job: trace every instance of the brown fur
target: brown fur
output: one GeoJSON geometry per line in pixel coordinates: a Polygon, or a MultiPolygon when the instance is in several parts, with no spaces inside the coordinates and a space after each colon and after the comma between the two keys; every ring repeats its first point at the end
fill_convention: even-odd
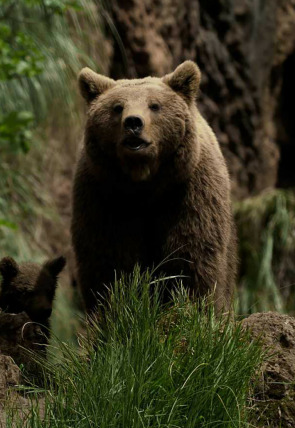
{"type": "Polygon", "coordinates": [[[88,312],[95,306],[94,293],[104,293],[106,285],[112,282],[116,272],[131,272],[136,262],[144,268],[159,264],[171,255],[174,260],[164,264],[161,270],[174,275],[182,273],[187,276],[185,282],[194,295],[205,295],[215,290],[216,309],[229,309],[234,288],[236,269],[236,239],[231,210],[230,193],[230,183],[227,168],[214,133],[200,114],[195,103],[200,83],[200,71],[194,62],[186,61],[172,73],[163,77],[116,81],[99,75],[88,69],[83,69],[79,77],[80,90],[88,104],[88,117],[85,132],[84,145],[75,175],[72,229],[72,237],[77,263],[78,279],[88,312]],[[145,122],[139,136],[146,146],[141,150],[132,150],[126,144],[135,137],[133,132],[123,126],[124,120],[130,115],[139,117],[145,122]]]}
{"type": "Polygon", "coordinates": [[[17,314],[25,311],[32,321],[37,322],[44,326],[47,330],[49,326],[49,320],[52,310],[52,306],[55,294],[58,276],[65,264],[65,260],[62,256],[49,261],[42,266],[34,263],[25,263],[18,265],[15,260],[9,257],[5,257],[0,262],[0,272],[2,276],[0,299],[0,307],[4,312],[17,314]]]}

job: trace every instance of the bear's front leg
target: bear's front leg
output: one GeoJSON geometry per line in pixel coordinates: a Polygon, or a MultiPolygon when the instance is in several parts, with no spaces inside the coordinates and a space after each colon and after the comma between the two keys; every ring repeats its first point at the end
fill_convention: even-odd
{"type": "MultiPolygon", "coordinates": [[[[166,262],[164,267],[169,274],[175,275],[184,274],[183,282],[193,296],[200,297],[212,295],[214,301],[216,312],[227,311],[231,307],[235,278],[235,269],[228,269],[232,264],[228,262],[235,252],[230,250],[235,246],[234,238],[235,234],[231,232],[230,213],[227,201],[217,201],[216,197],[207,198],[205,191],[201,194],[196,189],[192,188],[179,203],[175,202],[175,212],[170,223],[165,223],[162,258],[172,258],[173,262],[166,262]]],[[[161,220],[164,224],[165,215],[161,220]]]]}

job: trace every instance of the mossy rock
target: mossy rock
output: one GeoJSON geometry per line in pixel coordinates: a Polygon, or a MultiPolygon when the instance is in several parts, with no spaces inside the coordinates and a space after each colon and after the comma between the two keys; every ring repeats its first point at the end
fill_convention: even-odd
{"type": "Polygon", "coordinates": [[[267,312],[263,313],[257,313],[250,316],[242,321],[243,327],[250,329],[252,339],[261,339],[266,354],[266,358],[263,364],[254,388],[254,395],[251,401],[251,405],[253,412],[252,422],[255,427],[287,428],[295,426],[295,318],[277,313],[273,312],[267,312]]]}

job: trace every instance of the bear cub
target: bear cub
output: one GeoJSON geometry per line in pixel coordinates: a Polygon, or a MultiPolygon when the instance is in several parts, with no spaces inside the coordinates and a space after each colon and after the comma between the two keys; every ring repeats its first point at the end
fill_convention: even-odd
{"type": "Polygon", "coordinates": [[[29,263],[17,264],[13,258],[9,257],[2,258],[0,262],[0,271],[2,278],[0,297],[0,308],[7,313],[16,313],[26,312],[30,319],[34,322],[41,324],[44,333],[48,335],[49,321],[52,311],[53,302],[57,285],[58,276],[63,269],[66,262],[65,258],[61,256],[48,261],[41,266],[35,263],[29,263]]]}

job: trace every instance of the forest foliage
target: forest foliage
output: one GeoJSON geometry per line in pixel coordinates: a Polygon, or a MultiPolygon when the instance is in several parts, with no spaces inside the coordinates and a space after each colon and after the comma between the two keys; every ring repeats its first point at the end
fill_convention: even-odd
{"type": "Polygon", "coordinates": [[[0,149],[14,153],[28,151],[32,138],[32,128],[36,125],[38,118],[38,101],[34,99],[37,87],[40,83],[40,77],[44,72],[50,59],[48,52],[49,44],[43,34],[43,40],[37,37],[40,33],[39,28],[42,22],[43,32],[47,31],[51,34],[54,28],[56,16],[61,17],[68,10],[79,6],[78,1],[66,2],[51,0],[44,1],[34,0],[26,0],[19,2],[8,0],[1,0],[0,31],[0,65],[1,97],[0,136],[0,149]],[[22,96],[17,101],[16,96],[22,96]]]}
{"type": "Polygon", "coordinates": [[[0,0],[0,179],[1,192],[0,199],[0,239],[3,251],[21,258],[28,258],[32,256],[32,249],[20,229],[25,229],[28,234],[37,229],[33,223],[41,209],[47,216],[46,202],[48,194],[42,190],[43,166],[48,123],[56,118],[57,123],[62,118],[64,127],[68,126],[76,113],[76,91],[70,90],[82,65],[93,63],[89,54],[90,44],[85,41],[86,36],[83,27],[86,23],[94,28],[98,27],[98,22],[92,9],[93,5],[92,1],[82,0],[0,0]],[[34,154],[28,157],[28,152],[34,148],[34,154]],[[59,113],[55,114],[57,105],[59,113]]]}

